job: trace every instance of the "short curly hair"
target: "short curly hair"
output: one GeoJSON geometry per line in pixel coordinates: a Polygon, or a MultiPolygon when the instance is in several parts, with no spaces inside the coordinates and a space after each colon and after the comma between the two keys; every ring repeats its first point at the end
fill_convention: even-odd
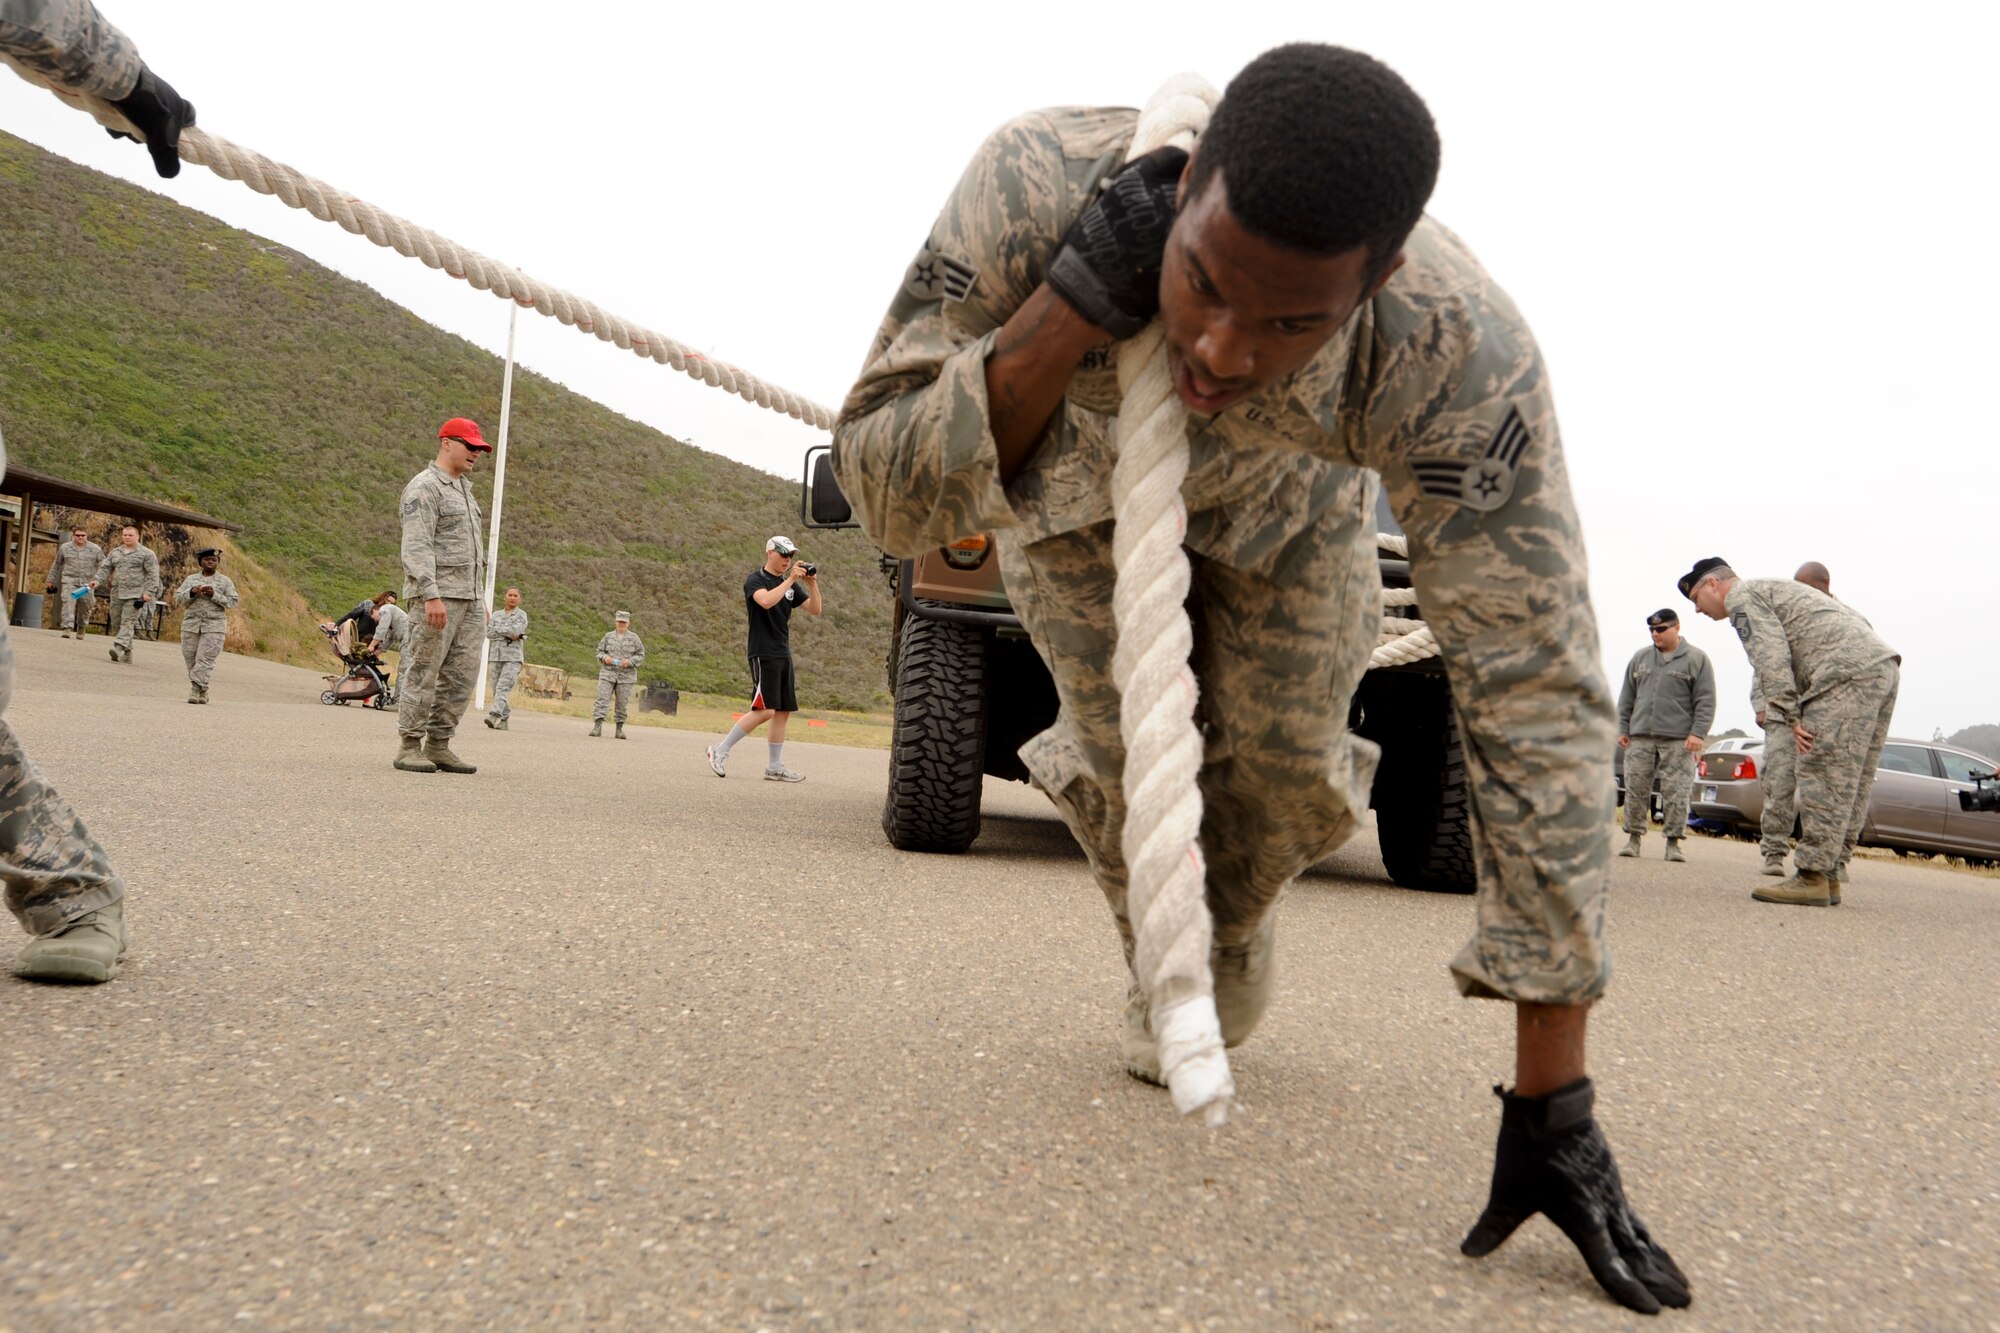
{"type": "Polygon", "coordinates": [[[1219,172],[1226,181],[1229,211],[1241,226],[1266,240],[1312,254],[1327,255],[1367,246],[1370,281],[1386,270],[1421,217],[1436,182],[1441,151],[1435,125],[1424,102],[1395,71],[1364,53],[1325,44],[1293,43],[1263,53],[1232,78],[1198,146],[1189,192],[1196,195],[1219,172]]]}

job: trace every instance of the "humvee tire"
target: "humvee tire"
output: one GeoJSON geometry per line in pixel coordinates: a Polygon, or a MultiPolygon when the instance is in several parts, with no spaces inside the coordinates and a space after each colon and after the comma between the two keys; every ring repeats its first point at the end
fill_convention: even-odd
{"type": "Polygon", "coordinates": [[[895,656],[894,716],[888,787],[881,824],[891,844],[902,850],[953,853],[965,852],[979,833],[987,723],[986,636],[978,627],[909,615],[902,619],[895,656]]]}
{"type": "Polygon", "coordinates": [[[1466,764],[1446,679],[1441,673],[1381,672],[1365,677],[1358,701],[1362,716],[1356,731],[1383,746],[1371,796],[1384,863],[1392,880],[1403,888],[1469,894],[1477,888],[1470,825],[1470,801],[1466,764]]]}

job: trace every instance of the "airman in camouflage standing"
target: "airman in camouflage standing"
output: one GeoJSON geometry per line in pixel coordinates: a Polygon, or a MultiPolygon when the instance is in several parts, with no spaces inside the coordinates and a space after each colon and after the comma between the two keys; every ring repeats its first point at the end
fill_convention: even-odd
{"type": "Polygon", "coordinates": [[[511,712],[509,696],[521,673],[525,658],[525,640],[528,630],[528,615],[520,606],[522,596],[518,587],[509,587],[504,594],[504,609],[492,616],[487,629],[487,638],[490,644],[489,668],[491,677],[492,702],[484,721],[488,728],[507,731],[511,712]]]}
{"type": "Polygon", "coordinates": [[[158,558],[151,549],[140,544],[138,527],[127,524],[121,531],[120,545],[112,548],[101,560],[91,588],[105,588],[109,597],[111,633],[115,636],[108,654],[113,662],[131,663],[134,636],[142,615],[146,614],[163,589],[158,558]]]}
{"type": "Polygon", "coordinates": [[[207,704],[213,668],[222,653],[227,632],[227,610],[238,605],[240,600],[232,580],[218,572],[221,551],[212,547],[196,551],[200,571],[187,575],[174,593],[174,600],[184,608],[180,634],[191,690],[189,704],[207,704]]]}
{"type": "Polygon", "coordinates": [[[615,615],[615,630],[602,636],[596,650],[600,670],[593,712],[593,726],[589,734],[594,737],[602,736],[602,724],[615,701],[615,739],[626,739],[624,729],[638,669],[645,657],[645,649],[640,637],[629,630],[630,613],[620,610],[615,615]]]}
{"type": "Polygon", "coordinates": [[[1866,620],[1836,599],[1791,579],[1741,580],[1720,556],[1698,561],[1678,585],[1704,615],[1732,623],[1754,666],[1753,698],[1762,698],[1768,724],[1791,730],[1797,755],[1797,787],[1802,836],[1794,852],[1794,875],[1780,884],[1753,891],[1758,901],[1807,906],[1838,905],[1842,884],[1865,814],[1899,687],[1901,656],[1877,637],[1866,620]]]}
{"type": "MultiPolygon", "coordinates": [[[[124,885],[82,822],[26,756],[10,727],[0,720],[0,878],[8,907],[33,937],[15,965],[18,975],[36,980],[102,982],[114,978],[128,941],[122,914],[124,885]]],[[[0,56],[54,87],[111,100],[143,135],[159,175],[172,177],[179,169],[177,142],[181,128],[194,123],[195,110],[142,63],[133,44],[86,0],[0,0],[0,56]]],[[[13,661],[4,623],[0,623],[0,715],[12,691],[13,661]]],[[[4,442],[0,442],[0,472],[4,472],[4,442]]]]}
{"type": "Polygon", "coordinates": [[[437,458],[407,484],[401,496],[402,556],[406,579],[402,602],[423,607],[423,616],[411,618],[412,632],[398,687],[399,750],[393,766],[404,771],[474,773],[477,768],[456,756],[449,746],[477,679],[480,647],[486,626],[481,510],[468,479],[480,456],[491,451],[474,421],[456,417],[442,424],[437,458]]]}
{"type": "Polygon", "coordinates": [[[79,526],[73,529],[71,542],[59,546],[49,571],[47,592],[59,596],[58,615],[63,638],[84,639],[95,609],[91,586],[104,555],[103,549],[89,539],[86,528],[79,526]]]}
{"type": "MultiPolygon", "coordinates": [[[[1571,1232],[1606,1290],[1637,1310],[1688,1302],[1687,1281],[1632,1215],[1594,1118],[1584,1056],[1586,1012],[1605,987],[1612,716],[1549,385],[1533,338],[1513,305],[1454,234],[1420,215],[1435,178],[1438,145],[1427,110],[1393,72],[1359,53],[1303,44],[1265,53],[1232,82],[1191,160],[1164,149],[1123,168],[1137,119],[1131,110],[1050,109],[1006,124],[978,152],[905,276],[834,430],[836,475],[874,541],[901,557],[985,531],[995,532],[1009,597],[1057,683],[1060,717],[1021,754],[1084,848],[1132,957],[1120,832],[1125,812],[1118,696],[1108,666],[1114,644],[1111,477],[1119,393],[1111,344],[1162,320],[1176,393],[1190,410],[1186,532],[1206,751],[1200,776],[1219,1015],[1232,1045],[1247,1036],[1269,992],[1272,911],[1292,878],[1347,838],[1366,807],[1377,751],[1343,726],[1381,624],[1373,510],[1379,475],[1408,540],[1423,612],[1442,646],[1466,743],[1479,891],[1476,935],[1451,963],[1460,990],[1517,1004],[1517,1088],[1505,1096],[1490,1206],[1462,1248],[1484,1255],[1538,1208],[1594,1219],[1571,1232]]],[[[1127,1011],[1127,1069],[1157,1079],[1143,996],[1127,1011]]]]}
{"type": "Polygon", "coordinates": [[[1685,836],[1695,757],[1703,747],[1716,710],[1716,687],[1712,666],[1703,651],[1681,640],[1678,614],[1665,607],[1646,618],[1653,644],[1637,652],[1627,667],[1619,701],[1618,744],[1625,749],[1625,828],[1629,839],[1619,856],[1638,857],[1649,817],[1650,795],[1657,774],[1662,803],[1666,861],[1685,862],[1678,843],[1685,836]]]}
{"type": "MultiPolygon", "coordinates": [[[[1766,730],[1766,742],[1759,777],[1764,803],[1760,824],[1760,849],[1763,859],[1762,874],[1774,877],[1784,877],[1784,861],[1792,846],[1792,834],[1797,821],[1796,788],[1797,747],[1790,727],[1770,723],[1763,699],[1752,695],[1757,724],[1766,730]]],[[[1830,572],[1819,562],[1806,562],[1794,573],[1794,580],[1830,596],[1830,572]]]]}

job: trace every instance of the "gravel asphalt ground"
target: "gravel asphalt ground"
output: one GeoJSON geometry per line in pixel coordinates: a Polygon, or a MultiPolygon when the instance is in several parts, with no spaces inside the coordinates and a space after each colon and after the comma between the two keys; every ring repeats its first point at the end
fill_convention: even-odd
{"type": "Polygon", "coordinates": [[[132,952],[117,982],[85,989],[0,980],[0,1329],[687,1327],[740,1329],[1679,1328],[2000,1329],[2000,882],[1925,866],[1862,861],[1837,910],[1756,905],[1754,847],[1696,838],[1686,865],[1614,860],[1616,977],[1591,1026],[1600,1111],[1636,1208],[1694,1280],[1695,1307],[1647,1321],[1609,1303],[1562,1236],[1540,1219],[1483,1262],[1456,1253],[1485,1196],[1498,1110],[1489,1088],[1511,1071],[1510,1010],[1456,998],[1444,966],[1472,927],[1472,901],[1394,889],[1367,834],[1300,881],[1281,909],[1279,1002],[1233,1061],[1242,1101],[1222,1131],[1175,1119],[1165,1095],[1122,1074],[1114,1045],[1123,983],[1114,934],[1081,858],[1042,797],[989,782],[985,832],[963,858],[895,854],[878,831],[884,754],[793,742],[799,786],[761,782],[762,742],[742,747],[726,782],[706,770],[699,735],[650,728],[593,741],[573,719],[519,713],[511,732],[461,731],[476,777],[395,773],[391,716],[317,704],[317,675],[257,660],[224,658],[209,707],[186,706],[178,645],[141,643],[133,667],[43,630],[14,630],[18,683],[7,721],[108,847],[128,882],[132,952]]]}

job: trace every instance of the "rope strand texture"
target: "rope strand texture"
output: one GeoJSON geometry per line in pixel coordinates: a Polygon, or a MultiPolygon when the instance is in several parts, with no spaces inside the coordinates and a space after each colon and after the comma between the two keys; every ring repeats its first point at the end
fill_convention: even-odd
{"type": "MultiPolygon", "coordinates": [[[[1212,924],[1205,897],[1205,867],[1199,844],[1202,804],[1197,782],[1203,746],[1193,720],[1198,688],[1189,665],[1193,631],[1184,606],[1192,575],[1185,549],[1186,511],[1180,488],[1188,472],[1187,411],[1173,391],[1162,327],[1157,321],[1119,350],[1118,375],[1122,393],[1113,476],[1116,647],[1111,667],[1120,694],[1126,810],[1121,844],[1129,873],[1128,897],[1135,935],[1135,971],[1147,998],[1161,1067],[1179,1113],[1201,1110],[1211,1127],[1225,1123],[1235,1092],[1217,1016],[1209,958],[1212,924]]],[[[1184,73],[1160,88],[1142,113],[1128,160],[1168,145],[1191,147],[1219,97],[1200,77],[1184,73]]]]}
{"type": "MultiPolygon", "coordinates": [[[[181,134],[180,157],[343,229],[502,298],[509,300],[751,402],[829,431],[836,415],[824,406],[767,382],[733,365],[714,361],[675,339],[618,316],[581,297],[532,278],[303,173],[193,126],[181,134]]],[[[22,78],[50,91],[110,129],[137,134],[111,103],[56,87],[37,74],[7,61],[22,78]]]]}

